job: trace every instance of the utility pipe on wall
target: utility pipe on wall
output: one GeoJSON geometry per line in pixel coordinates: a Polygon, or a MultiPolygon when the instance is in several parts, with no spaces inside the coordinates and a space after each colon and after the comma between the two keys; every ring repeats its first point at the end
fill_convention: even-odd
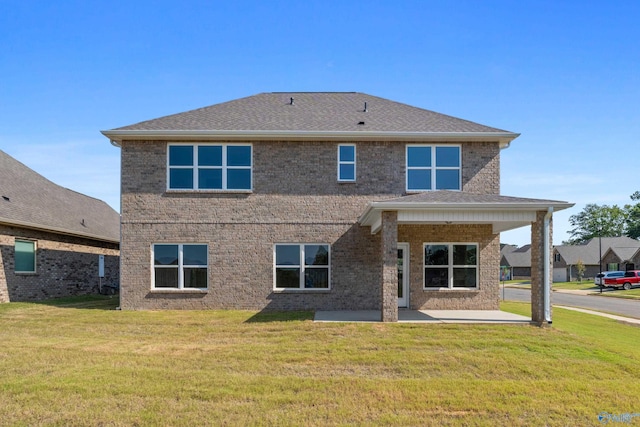
{"type": "Polygon", "coordinates": [[[543,263],[544,268],[543,287],[544,311],[544,320],[550,324],[552,323],[551,315],[550,292],[551,285],[550,274],[550,224],[553,213],[553,207],[549,207],[544,219],[543,241],[544,246],[543,251],[543,263]]]}

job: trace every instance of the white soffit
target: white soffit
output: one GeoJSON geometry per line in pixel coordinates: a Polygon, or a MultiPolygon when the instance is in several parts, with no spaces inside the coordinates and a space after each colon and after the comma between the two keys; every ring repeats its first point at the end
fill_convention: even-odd
{"type": "MultiPolygon", "coordinates": [[[[398,210],[398,224],[492,224],[494,233],[505,231],[529,225],[536,220],[536,211],[508,210],[422,210],[411,209],[413,210],[398,210]]],[[[373,213],[373,218],[370,217],[371,233],[375,234],[381,229],[381,215],[379,211],[373,213]]]]}

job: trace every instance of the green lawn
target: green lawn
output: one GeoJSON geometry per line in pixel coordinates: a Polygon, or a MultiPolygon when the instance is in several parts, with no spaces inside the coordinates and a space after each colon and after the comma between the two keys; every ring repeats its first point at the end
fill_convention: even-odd
{"type": "MultiPolygon", "coordinates": [[[[94,425],[117,426],[146,425],[377,425],[599,425],[597,417],[603,410],[613,414],[640,412],[640,329],[604,318],[555,308],[553,328],[541,328],[525,325],[481,325],[312,323],[310,313],[266,314],[244,311],[166,311],[127,312],[115,311],[116,299],[94,297],[41,304],[12,303],[0,305],[0,425],[94,425]]],[[[531,312],[526,304],[509,302],[502,305],[505,310],[527,315],[531,312]]]]}
{"type": "Polygon", "coordinates": [[[640,287],[636,288],[633,288],[629,290],[618,290],[607,292],[602,293],[603,296],[630,299],[640,299],[640,287]]]}
{"type": "Polygon", "coordinates": [[[577,281],[565,282],[553,282],[553,289],[579,290],[587,290],[598,291],[599,287],[594,284],[593,280],[586,280],[586,279],[581,282],[577,281]]]}

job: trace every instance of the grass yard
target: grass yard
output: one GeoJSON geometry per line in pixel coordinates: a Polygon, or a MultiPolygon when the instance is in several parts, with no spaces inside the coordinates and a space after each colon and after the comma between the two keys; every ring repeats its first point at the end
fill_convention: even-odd
{"type": "MultiPolygon", "coordinates": [[[[543,329],[525,325],[475,325],[312,323],[310,313],[264,314],[242,311],[202,311],[122,312],[113,310],[117,300],[95,297],[38,304],[14,303],[0,305],[0,425],[108,426],[157,425],[531,425],[600,425],[597,415],[604,411],[613,414],[640,413],[640,329],[604,318],[555,308],[553,328],[543,329]]],[[[526,304],[508,302],[502,309],[527,315],[531,312],[526,304]]],[[[631,423],[640,424],[640,416],[631,423]]]]}
{"type": "Polygon", "coordinates": [[[553,282],[553,289],[560,290],[564,289],[567,290],[587,290],[598,291],[599,287],[594,284],[593,280],[588,280],[586,279],[581,282],[577,281],[565,282],[553,282]]]}
{"type": "Polygon", "coordinates": [[[640,299],[640,287],[636,287],[638,288],[633,288],[629,290],[619,290],[604,292],[603,291],[602,296],[621,298],[628,299],[640,299]]]}

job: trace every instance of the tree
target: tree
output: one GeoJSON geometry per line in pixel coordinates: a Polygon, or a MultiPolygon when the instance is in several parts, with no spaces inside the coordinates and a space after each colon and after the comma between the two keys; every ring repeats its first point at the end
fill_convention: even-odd
{"type": "MultiPolygon", "coordinates": [[[[637,240],[640,236],[640,202],[633,205],[627,205],[627,214],[626,235],[637,240]]],[[[632,200],[636,201],[640,201],[640,191],[636,191],[635,193],[630,196],[632,200]]]]}
{"type": "Polygon", "coordinates": [[[578,282],[581,282],[583,277],[586,270],[586,267],[581,259],[578,259],[576,263],[576,270],[577,274],[578,282]]]}
{"type": "MultiPolygon", "coordinates": [[[[563,244],[582,244],[595,237],[615,237],[625,235],[627,230],[628,216],[627,207],[621,208],[616,205],[611,206],[605,205],[587,204],[583,210],[578,214],[570,216],[569,222],[573,228],[570,232],[570,239],[563,244]]],[[[640,215],[640,202],[637,206],[640,215]]]]}

